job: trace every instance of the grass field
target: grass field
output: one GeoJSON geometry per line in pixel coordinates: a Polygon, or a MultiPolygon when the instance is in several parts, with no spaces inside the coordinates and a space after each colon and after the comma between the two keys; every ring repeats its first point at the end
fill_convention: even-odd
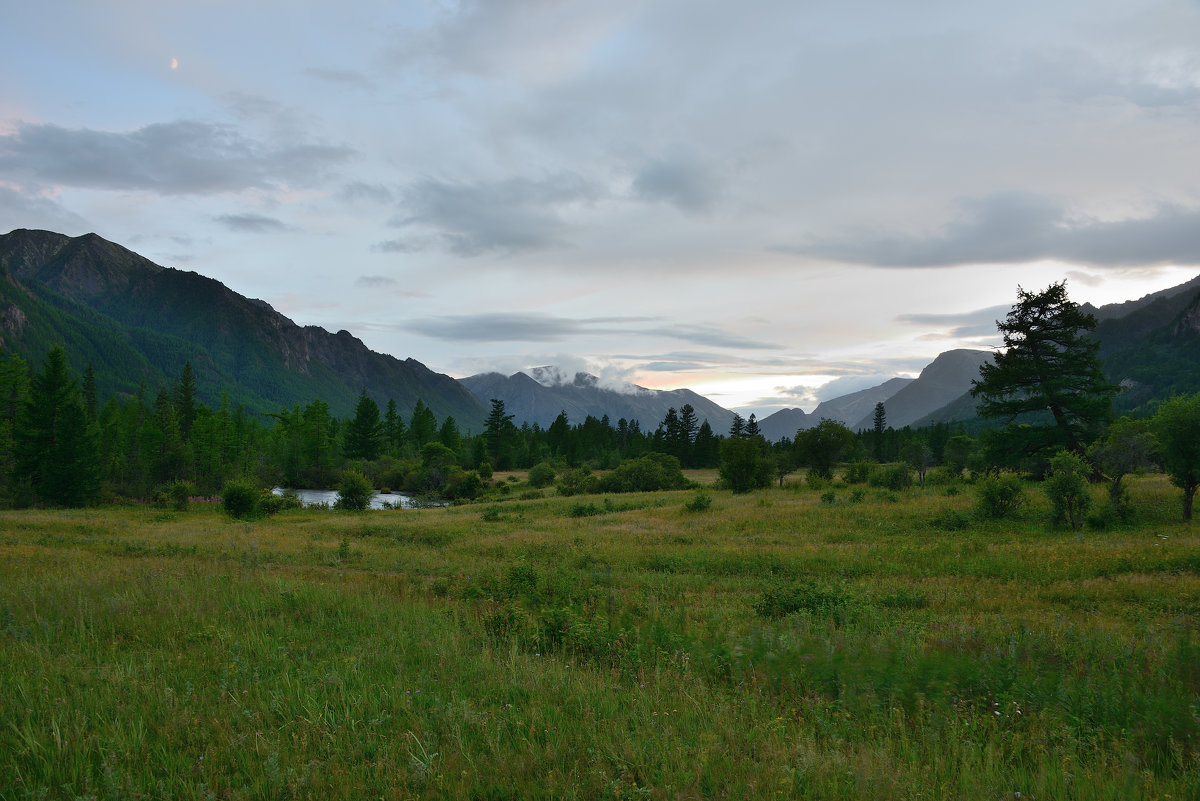
{"type": "Polygon", "coordinates": [[[212,507],[176,512],[148,508],[0,513],[0,798],[114,798],[512,799],[541,798],[1196,799],[1200,792],[1200,536],[1179,520],[1179,494],[1158,476],[1131,482],[1139,519],[1127,527],[1076,534],[1052,528],[1037,493],[1013,520],[980,520],[970,487],[913,489],[902,493],[773,489],[738,497],[710,488],[711,508],[689,512],[694,492],[580,498],[534,497],[446,508],[350,514],[304,510],[252,523],[234,522],[212,507]]]}

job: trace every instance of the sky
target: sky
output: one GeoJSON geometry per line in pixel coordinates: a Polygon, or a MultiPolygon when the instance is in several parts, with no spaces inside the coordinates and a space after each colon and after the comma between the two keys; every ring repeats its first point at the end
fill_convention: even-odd
{"type": "Polygon", "coordinates": [[[688,387],[731,409],[763,416],[918,372],[941,351],[998,346],[995,324],[1015,302],[1018,286],[1034,291],[1064,279],[1075,302],[1116,303],[1184,282],[1200,273],[1200,4],[1194,0],[1039,0],[1035,2],[718,0],[360,0],[339,4],[301,0],[47,0],[6,7],[0,47],[0,233],[22,227],[101,235],[166,266],[199,272],[271,305],[299,324],[349,330],[372,348],[458,377],[551,364],[658,389],[688,387]]]}

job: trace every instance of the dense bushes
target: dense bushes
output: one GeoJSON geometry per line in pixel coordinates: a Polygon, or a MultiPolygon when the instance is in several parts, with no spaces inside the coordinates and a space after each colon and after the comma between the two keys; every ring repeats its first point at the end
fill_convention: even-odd
{"type": "Polygon", "coordinates": [[[978,487],[978,511],[984,518],[1004,518],[1014,513],[1024,503],[1024,491],[1019,477],[1014,474],[1006,473],[999,476],[989,476],[980,481],[978,487]]]}
{"type": "Polygon", "coordinates": [[[691,485],[688,479],[683,475],[679,459],[670,455],[659,453],[651,453],[636,459],[623,462],[600,481],[600,491],[617,493],[683,489],[691,485]]]}

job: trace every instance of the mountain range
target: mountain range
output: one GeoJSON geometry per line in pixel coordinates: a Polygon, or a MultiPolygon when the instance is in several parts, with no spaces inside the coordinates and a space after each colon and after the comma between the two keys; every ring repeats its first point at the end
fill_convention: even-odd
{"type": "Polygon", "coordinates": [[[409,414],[419,398],[440,417],[453,415],[462,427],[481,430],[487,407],[452,377],[434,372],[413,359],[402,360],[372,351],[346,330],[332,333],[315,326],[299,326],[263,301],[246,298],[213,279],[191,272],[164,267],[92,233],[74,238],[52,232],[18,229],[0,237],[0,349],[12,351],[36,365],[52,344],[64,345],[77,372],[92,363],[99,395],[132,394],[174,385],[187,361],[193,365],[200,400],[215,408],[227,392],[229,401],[258,415],[321,398],[341,417],[350,414],[364,391],[382,405],[394,398],[399,410],[409,414]]]}
{"type": "MultiPolygon", "coordinates": [[[[516,422],[548,426],[562,412],[575,424],[589,416],[640,421],[644,430],[653,430],[672,408],[690,404],[718,435],[728,431],[735,414],[689,389],[662,391],[630,385],[614,388],[585,373],[566,375],[552,366],[513,374],[485,373],[458,380],[433,371],[417,361],[374,352],[348,331],[332,333],[316,326],[299,326],[263,301],[246,298],[205,275],[163,267],[95,234],[73,237],[46,231],[18,229],[0,236],[0,347],[36,364],[52,344],[64,344],[77,372],[93,364],[99,396],[151,392],[174,384],[187,360],[195,372],[200,400],[214,407],[225,399],[259,415],[322,398],[337,416],[349,416],[363,391],[382,405],[391,398],[406,416],[420,398],[440,419],[452,414],[463,429],[480,431],[491,399],[500,399],[516,422]]],[[[1084,308],[1100,320],[1095,333],[1108,377],[1125,388],[1116,401],[1118,412],[1144,411],[1172,393],[1200,392],[1200,276],[1184,284],[1124,303],[1084,308]]],[[[953,350],[937,356],[916,379],[894,378],[873,387],[824,401],[811,413],[787,408],[758,421],[761,433],[773,441],[831,418],[856,429],[871,428],[876,404],[883,402],[888,426],[899,428],[974,418],[974,404],[967,391],[991,351],[953,350]]]]}

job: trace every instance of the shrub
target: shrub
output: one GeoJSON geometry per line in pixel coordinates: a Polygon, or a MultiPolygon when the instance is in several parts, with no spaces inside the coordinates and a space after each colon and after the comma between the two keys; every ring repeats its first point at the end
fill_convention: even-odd
{"type": "Polygon", "coordinates": [[[338,496],[335,504],[335,508],[348,511],[363,511],[369,508],[370,502],[374,492],[373,486],[363,473],[354,469],[347,469],[343,473],[338,486],[338,496]]]}
{"type": "Polygon", "coordinates": [[[598,490],[599,481],[588,468],[582,467],[566,473],[560,477],[556,486],[559,494],[565,496],[593,493],[598,490]]]}
{"type": "Polygon", "coordinates": [[[257,517],[260,488],[248,480],[230,480],[224,485],[222,493],[224,511],[232,518],[245,520],[257,517]]]}
{"type": "Polygon", "coordinates": [[[833,505],[836,500],[836,493],[832,490],[827,490],[821,494],[820,499],[821,503],[828,505],[833,505]]]}
{"type": "Polygon", "coordinates": [[[603,513],[603,509],[595,504],[590,503],[579,503],[574,505],[569,509],[568,514],[570,517],[579,518],[598,515],[603,513]]]}
{"type": "Polygon", "coordinates": [[[600,491],[617,493],[626,492],[642,492],[684,488],[688,486],[688,481],[682,472],[679,459],[674,456],[658,453],[650,453],[641,457],[623,462],[599,482],[600,491]]]}
{"type": "Polygon", "coordinates": [[[168,485],[167,492],[173,506],[176,511],[187,511],[190,497],[195,493],[195,489],[192,483],[185,480],[177,480],[168,485]]]}
{"type": "Polygon", "coordinates": [[[477,468],[477,472],[483,481],[490,480],[493,476],[493,469],[489,461],[485,459],[480,462],[477,468]]]}
{"type": "Polygon", "coordinates": [[[882,488],[894,491],[900,491],[912,485],[911,474],[907,465],[903,464],[893,464],[876,467],[871,473],[868,479],[869,486],[882,488]]]}
{"type": "Polygon", "coordinates": [[[978,483],[978,509],[982,516],[993,519],[1004,518],[1014,513],[1024,502],[1024,491],[1018,476],[1009,472],[998,476],[989,476],[978,483]]]}
{"type": "Polygon", "coordinates": [[[263,490],[259,499],[259,508],[262,513],[269,516],[277,513],[286,509],[296,509],[301,508],[301,503],[294,493],[286,493],[277,495],[270,491],[263,490]]]}
{"type": "Polygon", "coordinates": [[[554,481],[556,474],[554,469],[548,462],[541,462],[530,469],[528,475],[528,480],[530,485],[535,488],[542,488],[550,486],[554,481]]]}
{"type": "Polygon", "coordinates": [[[828,584],[819,584],[811,580],[795,585],[780,585],[766,589],[761,598],[753,603],[754,612],[763,617],[778,618],[797,612],[803,611],[815,615],[839,615],[852,601],[844,587],[828,584]]]}
{"type": "Polygon", "coordinates": [[[766,444],[757,438],[730,437],[721,441],[719,472],[724,485],[736,493],[745,493],[757,488],[763,488],[769,486],[775,471],[775,464],[769,456],[766,444]]]}
{"type": "Polygon", "coordinates": [[[871,471],[871,463],[863,460],[859,460],[854,462],[847,467],[843,476],[844,481],[848,484],[859,484],[867,482],[871,471]]]}
{"type": "Polygon", "coordinates": [[[805,482],[809,489],[821,491],[827,489],[831,483],[831,479],[827,476],[815,469],[809,469],[805,478],[805,482]]]}
{"type": "Polygon", "coordinates": [[[1052,503],[1054,523],[1068,523],[1074,531],[1079,531],[1083,524],[1085,514],[1091,503],[1091,496],[1086,476],[1090,471],[1090,466],[1079,456],[1068,451],[1061,451],[1050,459],[1050,473],[1044,484],[1043,490],[1052,503]]]}
{"type": "Polygon", "coordinates": [[[698,489],[692,499],[685,503],[684,510],[691,512],[700,512],[708,510],[712,504],[712,498],[704,489],[698,489]]]}

